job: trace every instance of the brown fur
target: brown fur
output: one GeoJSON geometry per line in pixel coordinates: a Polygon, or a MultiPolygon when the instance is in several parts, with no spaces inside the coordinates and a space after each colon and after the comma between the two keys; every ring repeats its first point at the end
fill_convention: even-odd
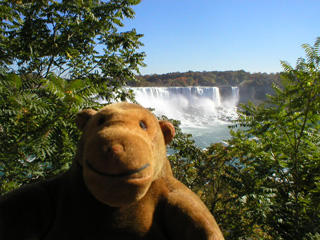
{"type": "Polygon", "coordinates": [[[76,122],[79,129],[83,131],[75,161],[71,169],[61,176],[54,179],[31,185],[7,194],[0,199],[0,239],[104,239],[121,240],[146,239],[159,240],[170,239],[174,240],[215,239],[224,239],[214,219],[206,207],[196,195],[185,186],[173,177],[170,164],[166,157],[166,144],[170,143],[174,135],[174,128],[172,124],[166,121],[158,121],[154,115],[147,110],[135,104],[123,103],[117,103],[106,107],[97,112],[93,110],[84,110],[78,114],[76,122]]]}

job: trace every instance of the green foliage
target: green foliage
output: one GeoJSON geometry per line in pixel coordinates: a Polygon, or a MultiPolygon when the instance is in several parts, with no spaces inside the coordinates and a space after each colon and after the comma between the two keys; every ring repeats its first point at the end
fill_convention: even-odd
{"type": "Polygon", "coordinates": [[[179,126],[181,122],[174,120],[169,120],[174,124],[176,131],[176,135],[169,147],[171,148],[170,152],[174,152],[169,156],[172,166],[173,174],[187,186],[193,190],[193,191],[198,192],[199,188],[205,181],[204,174],[201,173],[204,169],[202,159],[203,161],[204,154],[201,148],[195,145],[195,141],[191,139],[192,135],[183,133],[179,126]]]}
{"type": "Polygon", "coordinates": [[[84,107],[94,106],[98,107],[98,105],[91,96],[95,93],[93,89],[87,88],[85,81],[67,81],[52,74],[47,79],[30,75],[25,75],[21,77],[15,74],[3,74],[0,80],[0,139],[1,143],[0,147],[1,191],[7,191],[22,184],[26,183],[56,174],[68,168],[75,152],[76,142],[78,138],[78,132],[75,128],[74,119],[75,113],[84,107]]]}
{"type": "Polygon", "coordinates": [[[237,159],[241,165],[239,171],[240,181],[245,192],[246,206],[252,213],[252,217],[265,233],[276,239],[303,239],[320,232],[320,190],[319,186],[320,174],[320,136],[319,132],[320,126],[319,106],[320,102],[320,70],[319,66],[320,58],[319,52],[320,38],[318,38],[314,46],[302,45],[306,52],[306,59],[298,59],[296,68],[292,68],[287,62],[281,62],[285,72],[282,74],[283,88],[274,86],[276,94],[270,97],[266,104],[258,106],[252,104],[242,105],[237,123],[246,128],[236,132],[232,132],[233,136],[231,140],[229,149],[233,158],[237,159]]]}
{"type": "Polygon", "coordinates": [[[194,140],[191,139],[191,135],[182,132],[178,121],[170,120],[175,126],[176,130],[176,137],[170,145],[169,156],[174,176],[181,181],[196,193],[201,198],[215,218],[219,225],[226,239],[239,239],[242,237],[248,237],[248,239],[271,239],[269,235],[263,232],[255,220],[251,218],[254,212],[249,209],[246,199],[246,189],[241,189],[244,184],[240,174],[242,167],[229,148],[219,143],[213,144],[206,149],[202,149],[196,146],[194,140]]]}
{"type": "Polygon", "coordinates": [[[0,195],[24,184],[55,175],[67,169],[72,161],[80,133],[75,128],[74,118],[76,113],[83,108],[99,108],[98,98],[106,101],[132,99],[132,93],[124,91],[122,87],[129,80],[134,81],[135,73],[139,71],[138,67],[143,65],[144,53],[136,53],[137,49],[142,45],[139,39],[142,35],[136,34],[135,30],[124,32],[118,32],[124,18],[133,18],[134,12],[130,6],[141,2],[136,0],[86,1],[1,1],[0,6],[1,32],[0,65],[0,195]]]}
{"type": "Polygon", "coordinates": [[[106,77],[116,77],[124,82],[124,77],[133,80],[133,70],[138,71],[137,65],[142,65],[143,53],[134,52],[142,45],[138,40],[142,35],[136,34],[135,30],[120,33],[116,30],[123,25],[121,21],[125,18],[134,18],[134,12],[129,6],[141,2],[136,0],[113,0],[106,2],[96,0],[84,1],[45,1],[29,0],[27,1],[2,1],[0,6],[3,10],[0,14],[2,29],[1,40],[3,54],[0,55],[0,62],[5,63],[10,69],[17,70],[20,74],[33,72],[46,78],[53,71],[60,77],[74,79],[87,76],[94,72],[106,77]]]}
{"type": "Polygon", "coordinates": [[[282,62],[284,70],[282,74],[282,87],[274,85],[275,94],[268,97],[268,101],[258,106],[251,103],[241,106],[238,112],[240,117],[231,128],[238,128],[231,131],[232,137],[228,142],[228,147],[221,144],[213,144],[206,149],[199,149],[189,135],[181,133],[181,129],[177,125],[178,135],[170,146],[175,150],[169,157],[173,166],[173,171],[176,177],[187,185],[201,197],[217,220],[226,239],[318,239],[320,232],[320,127],[320,94],[320,57],[319,53],[320,39],[319,37],[314,46],[302,45],[306,52],[306,59],[298,59],[296,68],[291,67],[288,63],[282,62]]]}

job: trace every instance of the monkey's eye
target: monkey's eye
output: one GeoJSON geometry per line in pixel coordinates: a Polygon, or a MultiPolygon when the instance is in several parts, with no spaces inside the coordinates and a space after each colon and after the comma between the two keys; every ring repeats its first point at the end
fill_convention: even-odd
{"type": "Polygon", "coordinates": [[[144,121],[140,121],[139,123],[140,127],[144,130],[148,130],[147,129],[146,125],[144,121]]]}
{"type": "Polygon", "coordinates": [[[101,117],[98,121],[98,126],[99,126],[105,123],[106,120],[105,117],[101,117]]]}

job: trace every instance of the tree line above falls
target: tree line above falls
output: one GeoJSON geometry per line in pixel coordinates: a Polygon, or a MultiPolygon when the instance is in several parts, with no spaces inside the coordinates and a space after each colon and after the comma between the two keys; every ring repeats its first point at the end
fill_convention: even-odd
{"type": "Polygon", "coordinates": [[[211,71],[195,72],[191,71],[180,73],[182,72],[176,72],[163,74],[141,75],[136,76],[139,82],[132,81],[128,81],[128,85],[133,87],[162,86],[229,86],[250,86],[254,87],[261,86],[270,86],[274,83],[281,86],[280,73],[252,73],[241,70],[237,71],[211,71]]]}

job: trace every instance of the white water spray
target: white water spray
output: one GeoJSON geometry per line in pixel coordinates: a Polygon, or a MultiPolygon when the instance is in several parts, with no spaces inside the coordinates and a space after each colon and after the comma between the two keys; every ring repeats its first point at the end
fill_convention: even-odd
{"type": "Polygon", "coordinates": [[[223,123],[229,123],[237,117],[236,108],[239,101],[239,87],[231,87],[231,96],[227,99],[221,100],[220,91],[218,87],[133,87],[131,88],[135,94],[137,102],[144,107],[154,108],[157,115],[164,115],[170,118],[181,120],[181,127],[196,127],[211,126],[223,123]]]}

